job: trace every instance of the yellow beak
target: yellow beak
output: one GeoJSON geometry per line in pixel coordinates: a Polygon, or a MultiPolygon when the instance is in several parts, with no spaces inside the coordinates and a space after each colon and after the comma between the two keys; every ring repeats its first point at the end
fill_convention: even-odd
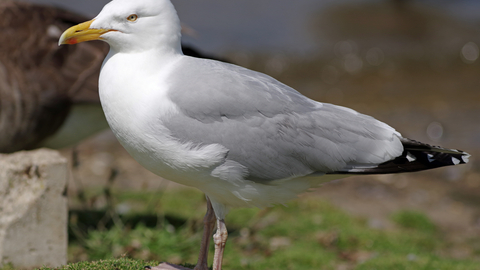
{"type": "Polygon", "coordinates": [[[66,44],[75,44],[86,41],[95,40],[102,40],[101,35],[111,31],[116,31],[109,29],[91,29],[90,26],[94,20],[88,21],[69,28],[62,34],[59,40],[59,45],[66,44]]]}

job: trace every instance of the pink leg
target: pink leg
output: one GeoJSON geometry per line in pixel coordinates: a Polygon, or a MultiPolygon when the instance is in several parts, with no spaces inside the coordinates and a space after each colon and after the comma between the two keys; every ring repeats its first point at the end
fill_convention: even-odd
{"type": "Polygon", "coordinates": [[[204,224],[204,229],[202,238],[200,251],[197,264],[193,270],[208,270],[208,252],[209,248],[210,238],[212,234],[215,223],[216,218],[210,201],[207,196],[207,211],[203,220],[204,224]]]}
{"type": "Polygon", "coordinates": [[[228,234],[224,220],[218,220],[217,218],[217,231],[214,236],[215,249],[213,265],[213,270],[221,270],[222,266],[223,255],[225,246],[227,240],[228,234]]]}

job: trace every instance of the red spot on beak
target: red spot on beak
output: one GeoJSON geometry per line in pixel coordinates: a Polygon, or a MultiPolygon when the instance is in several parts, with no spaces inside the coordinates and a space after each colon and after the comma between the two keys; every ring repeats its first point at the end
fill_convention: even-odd
{"type": "Polygon", "coordinates": [[[79,41],[75,38],[72,38],[68,40],[67,43],[71,45],[79,43],[77,42],[79,41]]]}

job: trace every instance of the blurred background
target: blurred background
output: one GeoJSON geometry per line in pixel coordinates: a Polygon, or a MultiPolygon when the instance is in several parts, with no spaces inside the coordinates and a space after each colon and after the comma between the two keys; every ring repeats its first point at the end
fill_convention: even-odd
{"type": "MultiPolygon", "coordinates": [[[[291,0],[235,1],[203,0],[173,0],[184,27],[184,43],[209,54],[225,58],[236,64],[268,74],[315,100],[349,107],[385,122],[397,129],[403,136],[434,145],[460,149],[473,154],[469,164],[413,174],[352,177],[326,184],[317,190],[302,196],[302,200],[320,199],[354,217],[363,220],[366,227],[377,230],[394,230],[398,227],[391,215],[400,211],[420,212],[434,224],[445,238],[443,246],[434,254],[451,258],[480,260],[480,183],[480,88],[480,1],[470,0],[291,0]]],[[[128,199],[111,202],[111,192],[144,192],[150,208],[168,212],[158,197],[183,188],[161,179],[142,168],[119,145],[110,131],[104,131],[74,147],[72,179],[68,185],[72,209],[115,210],[119,215],[137,211],[141,207],[128,199]]],[[[33,0],[28,2],[54,5],[91,17],[95,16],[108,0],[33,0]]],[[[339,255],[339,269],[350,269],[374,255],[357,254],[344,258],[339,255]]],[[[71,252],[71,261],[92,258],[84,245],[71,252]]],[[[201,220],[203,208],[195,208],[197,221],[201,220]]],[[[319,240],[327,250],[333,242],[319,240]]],[[[67,156],[71,157],[72,147],[61,151],[67,156]]],[[[282,238],[278,245],[291,245],[282,238]]],[[[258,216],[265,215],[264,211],[254,213],[258,216]]],[[[244,236],[239,226],[239,239],[244,236]]],[[[124,247],[117,255],[128,250],[124,247]]]]}

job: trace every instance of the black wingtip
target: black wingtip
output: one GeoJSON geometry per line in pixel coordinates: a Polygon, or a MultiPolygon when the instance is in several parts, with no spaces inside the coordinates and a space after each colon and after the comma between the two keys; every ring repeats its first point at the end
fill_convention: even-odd
{"type": "Polygon", "coordinates": [[[426,155],[428,164],[431,164],[433,168],[453,165],[464,164],[468,163],[470,155],[462,150],[454,149],[449,149],[437,146],[434,146],[413,140],[402,138],[401,140],[405,150],[404,153],[406,152],[408,159],[408,155],[419,156],[426,155]]]}
{"type": "Polygon", "coordinates": [[[460,150],[443,148],[438,146],[433,146],[416,141],[404,138],[402,138],[401,141],[404,147],[402,155],[392,160],[380,164],[376,166],[362,167],[354,167],[342,172],[337,172],[335,173],[348,174],[381,174],[398,173],[419,171],[454,165],[465,164],[469,162],[470,154],[460,150]]]}

